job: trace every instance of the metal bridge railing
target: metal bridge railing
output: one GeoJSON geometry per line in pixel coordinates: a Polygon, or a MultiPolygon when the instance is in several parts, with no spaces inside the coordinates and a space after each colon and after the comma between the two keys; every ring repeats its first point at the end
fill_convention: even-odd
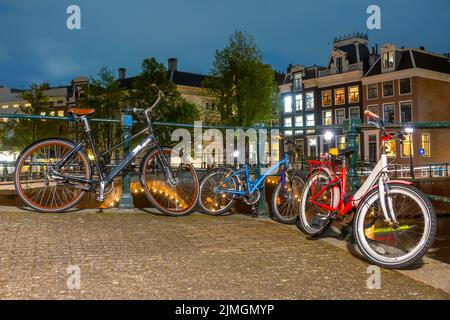
{"type": "MultiPolygon", "coordinates": [[[[359,150],[358,137],[362,130],[375,129],[363,123],[360,119],[346,119],[343,125],[295,127],[290,128],[280,127],[266,127],[260,124],[254,126],[238,127],[244,130],[251,129],[255,129],[259,140],[260,129],[272,130],[277,129],[281,132],[288,131],[306,130],[311,131],[342,130],[346,138],[347,145],[355,150],[355,154],[351,158],[349,164],[349,182],[354,189],[360,184],[360,178],[364,171],[361,167],[359,156],[359,150]]],[[[92,118],[90,121],[100,123],[112,123],[120,125],[122,130],[122,137],[125,139],[130,136],[133,126],[138,125],[140,122],[134,122],[131,114],[123,114],[120,120],[116,119],[106,119],[92,118]]],[[[400,128],[437,129],[450,129],[450,122],[435,122],[431,123],[419,122],[417,123],[408,123],[387,125],[387,128],[395,129],[400,128]]],[[[130,189],[131,177],[132,171],[122,173],[122,194],[120,203],[122,208],[134,208],[130,189]]],[[[14,114],[0,114],[0,119],[35,120],[72,121],[75,119],[69,117],[41,116],[36,115],[14,114]]],[[[448,163],[443,164],[434,164],[415,166],[414,171],[425,172],[425,167],[430,177],[435,177],[442,174],[447,178],[449,175],[448,163]],[[439,168],[444,164],[446,169],[441,172],[435,170],[439,168]]],[[[14,164],[13,162],[4,161],[0,163],[0,180],[4,179],[12,175],[14,164]]],[[[185,128],[192,129],[196,127],[195,124],[188,124],[161,122],[155,122],[154,125],[161,127],[185,128]]],[[[396,177],[403,178],[407,178],[408,169],[394,165],[391,171],[396,177]]],[[[267,215],[268,211],[266,202],[264,196],[264,192],[261,192],[262,196],[258,206],[258,213],[262,215],[267,215]]],[[[201,124],[203,129],[238,129],[237,127],[229,126],[201,124]]],[[[257,163],[255,171],[256,176],[260,176],[263,165],[260,158],[257,156],[257,163]]],[[[450,198],[433,195],[429,195],[430,199],[438,201],[450,202],[450,198]]],[[[259,155],[262,147],[264,151],[264,144],[258,142],[256,154],[259,155]]],[[[129,153],[130,144],[126,144],[123,148],[123,152],[125,156],[129,153]]],[[[306,164],[301,164],[303,170],[306,164]]]]}

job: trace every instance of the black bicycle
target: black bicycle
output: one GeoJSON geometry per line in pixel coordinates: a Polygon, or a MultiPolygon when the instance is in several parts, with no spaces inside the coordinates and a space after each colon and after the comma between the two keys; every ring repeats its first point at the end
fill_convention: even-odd
{"type": "Polygon", "coordinates": [[[73,108],[68,110],[77,122],[82,124],[87,137],[87,141],[93,153],[92,163],[86,153],[86,140],[78,143],[66,139],[56,138],[51,138],[35,142],[26,148],[17,159],[14,180],[16,191],[25,204],[39,212],[63,212],[73,207],[79,203],[86,192],[97,192],[97,201],[104,201],[106,195],[113,191],[113,181],[124,169],[128,168],[140,153],[145,149],[149,147],[140,164],[140,182],[149,201],[158,209],[167,215],[176,216],[186,215],[192,211],[196,204],[199,192],[199,181],[195,170],[187,157],[169,148],[165,148],[160,145],[153,131],[152,116],[154,108],[160,103],[164,96],[163,92],[155,85],[150,86],[158,91],[158,99],[149,109],[140,109],[136,108],[129,110],[141,118],[146,124],[144,129],[105,152],[97,154],[91,131],[89,117],[95,113],[95,109],[83,109],[73,108]],[[115,166],[106,166],[104,160],[106,156],[125,144],[130,142],[140,136],[145,136],[139,144],[115,166]],[[94,177],[94,167],[96,172],[94,177]]]}

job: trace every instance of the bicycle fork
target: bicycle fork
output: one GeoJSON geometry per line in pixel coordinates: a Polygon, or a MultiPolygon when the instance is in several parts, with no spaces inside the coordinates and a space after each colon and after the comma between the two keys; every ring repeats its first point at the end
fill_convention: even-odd
{"type": "Polygon", "coordinates": [[[386,174],[382,174],[382,175],[379,179],[378,184],[380,203],[383,215],[386,221],[387,221],[391,224],[397,224],[398,222],[396,218],[396,215],[394,210],[392,197],[390,193],[390,190],[388,185],[386,182],[386,174]]]}

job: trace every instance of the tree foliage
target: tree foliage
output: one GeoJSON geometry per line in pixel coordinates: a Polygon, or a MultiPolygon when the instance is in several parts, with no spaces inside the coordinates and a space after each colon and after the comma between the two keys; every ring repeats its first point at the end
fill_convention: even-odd
{"type": "Polygon", "coordinates": [[[268,123],[277,103],[277,88],[275,80],[275,74],[271,66],[263,63],[262,53],[257,46],[253,37],[246,33],[236,31],[229,39],[228,46],[222,50],[216,51],[215,60],[210,71],[210,76],[204,82],[205,87],[209,89],[209,94],[211,101],[217,108],[221,114],[222,122],[229,125],[243,126],[250,125],[260,122],[268,123]]]}

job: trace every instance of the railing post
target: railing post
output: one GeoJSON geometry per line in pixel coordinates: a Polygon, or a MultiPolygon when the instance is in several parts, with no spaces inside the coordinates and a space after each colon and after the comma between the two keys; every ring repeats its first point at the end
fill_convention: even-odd
{"type": "MultiPolygon", "coordinates": [[[[262,164],[263,160],[260,156],[264,157],[265,151],[264,152],[266,142],[264,138],[263,140],[260,135],[260,131],[265,127],[264,124],[256,124],[257,136],[257,166],[255,170],[255,178],[257,179],[261,176],[262,164]]],[[[258,216],[263,217],[267,217],[269,214],[269,212],[265,196],[265,184],[264,182],[260,190],[260,198],[257,204],[257,212],[258,216]]]]}
{"type": "MultiPolygon", "coordinates": [[[[128,170],[124,170],[122,174],[122,192],[119,205],[119,209],[134,209],[133,197],[132,196],[130,186],[131,181],[132,169],[128,170]]],[[[131,131],[133,123],[132,115],[128,114],[124,114],[121,119],[122,137],[123,141],[131,137],[131,131]]],[[[123,157],[125,157],[129,154],[131,142],[131,140],[123,145],[123,157]]]]}
{"type": "Polygon", "coordinates": [[[348,145],[350,148],[354,150],[354,154],[350,157],[349,170],[349,184],[353,193],[359,188],[360,184],[360,180],[356,169],[358,161],[359,153],[359,147],[357,142],[357,138],[359,134],[360,130],[359,126],[362,124],[360,119],[351,118],[344,120],[344,133],[346,134],[348,145]]]}

